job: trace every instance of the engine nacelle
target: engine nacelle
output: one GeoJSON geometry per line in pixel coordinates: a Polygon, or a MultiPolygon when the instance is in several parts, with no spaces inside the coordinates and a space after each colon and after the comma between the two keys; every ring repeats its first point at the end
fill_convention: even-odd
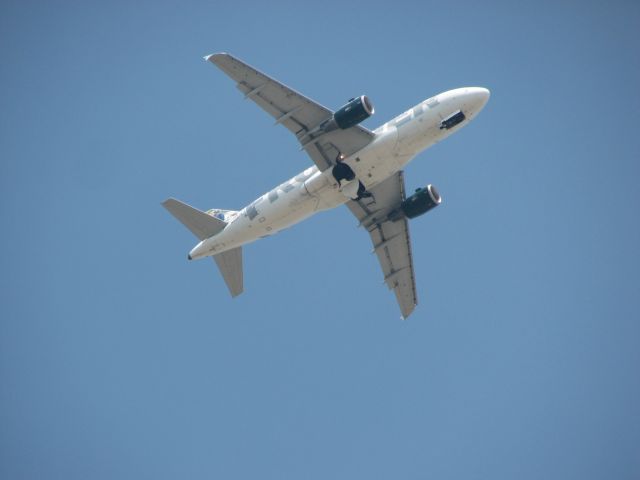
{"type": "Polygon", "coordinates": [[[333,119],[336,125],[341,129],[346,129],[358,124],[375,113],[373,105],[365,94],[360,96],[361,97],[354,98],[334,113],[333,119]]]}
{"type": "Polygon", "coordinates": [[[401,209],[405,216],[411,219],[420,216],[439,205],[443,201],[436,188],[430,184],[424,188],[420,188],[411,196],[401,203],[401,209]]]}

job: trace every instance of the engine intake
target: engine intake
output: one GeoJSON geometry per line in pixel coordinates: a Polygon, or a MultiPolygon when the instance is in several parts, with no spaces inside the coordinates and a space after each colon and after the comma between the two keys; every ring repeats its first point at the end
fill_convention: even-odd
{"type": "Polygon", "coordinates": [[[333,119],[336,125],[341,129],[346,129],[358,124],[375,113],[373,105],[366,95],[362,95],[359,97],[353,98],[346,104],[334,113],[333,119]]]}
{"type": "Polygon", "coordinates": [[[439,205],[443,201],[436,188],[430,184],[423,188],[418,188],[414,194],[401,203],[401,209],[407,218],[415,218],[425,213],[439,205]]]}

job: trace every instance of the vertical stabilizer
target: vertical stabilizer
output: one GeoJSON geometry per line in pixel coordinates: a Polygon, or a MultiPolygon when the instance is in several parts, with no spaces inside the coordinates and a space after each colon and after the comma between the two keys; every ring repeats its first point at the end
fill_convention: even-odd
{"type": "Polygon", "coordinates": [[[232,297],[235,297],[243,292],[243,282],[242,247],[238,247],[216,255],[213,257],[228,287],[232,297]]]}

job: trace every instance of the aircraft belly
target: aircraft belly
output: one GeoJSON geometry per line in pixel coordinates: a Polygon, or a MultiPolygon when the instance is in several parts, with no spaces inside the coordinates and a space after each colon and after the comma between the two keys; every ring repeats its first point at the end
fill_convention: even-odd
{"type": "Polygon", "coordinates": [[[307,180],[304,184],[305,191],[308,195],[316,200],[316,211],[325,210],[334,208],[346,202],[347,199],[340,193],[338,185],[332,173],[331,169],[328,169],[323,172],[318,172],[307,180]]]}
{"type": "Polygon", "coordinates": [[[389,125],[386,129],[379,133],[375,141],[364,149],[351,156],[347,161],[360,181],[364,184],[366,188],[370,188],[380,182],[397,172],[400,166],[397,161],[395,151],[398,139],[398,132],[395,126],[389,125]]]}
{"type": "Polygon", "coordinates": [[[310,195],[305,188],[304,183],[298,183],[293,189],[284,191],[280,190],[278,196],[273,196],[269,199],[268,193],[243,210],[242,215],[228,227],[220,241],[224,243],[224,250],[252,242],[263,237],[272,235],[302,221],[320,210],[339,205],[339,203],[329,202],[331,195],[322,194],[310,195]]]}
{"type": "Polygon", "coordinates": [[[434,143],[435,139],[439,132],[438,126],[438,122],[431,119],[424,113],[421,117],[405,124],[399,128],[398,140],[396,153],[400,156],[414,155],[427,148],[434,143]]]}
{"type": "Polygon", "coordinates": [[[297,192],[296,198],[289,202],[275,207],[273,210],[265,213],[263,225],[259,225],[263,235],[271,235],[287,228],[307,218],[317,211],[318,207],[318,199],[300,192],[297,192]]]}

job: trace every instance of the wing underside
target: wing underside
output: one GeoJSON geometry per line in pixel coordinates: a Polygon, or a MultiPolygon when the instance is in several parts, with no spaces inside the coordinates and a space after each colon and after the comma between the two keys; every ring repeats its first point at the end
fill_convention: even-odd
{"type": "Polygon", "coordinates": [[[250,99],[273,117],[276,124],[281,124],[296,136],[301,145],[321,171],[333,165],[338,154],[342,153],[348,156],[361,149],[373,140],[374,134],[364,127],[357,125],[344,130],[339,129],[317,136],[309,136],[311,132],[324,121],[332,117],[334,112],[227,53],[217,53],[204,58],[217,66],[237,83],[237,88],[244,93],[246,99],[250,99]]]}
{"type": "Polygon", "coordinates": [[[389,217],[405,198],[403,173],[399,172],[371,189],[372,197],[362,199],[358,201],[349,201],[347,205],[363,227],[369,232],[373,245],[373,250],[376,254],[384,274],[384,280],[390,290],[394,290],[404,320],[412,313],[417,303],[417,297],[409,231],[407,219],[402,216],[390,221],[389,217]]]}

